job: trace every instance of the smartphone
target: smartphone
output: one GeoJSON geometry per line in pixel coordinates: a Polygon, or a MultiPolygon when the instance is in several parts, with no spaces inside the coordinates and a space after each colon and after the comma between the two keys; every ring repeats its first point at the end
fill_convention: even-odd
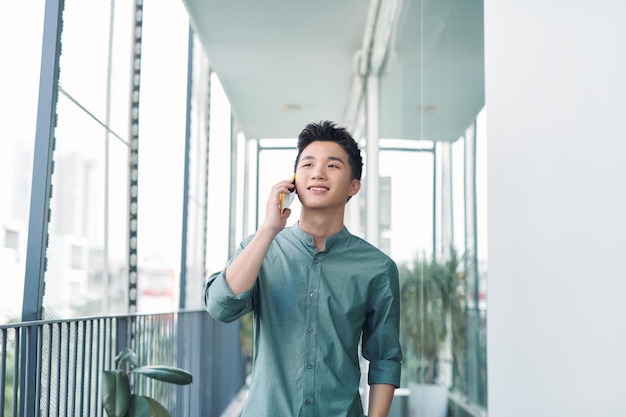
{"type": "MultiPolygon", "coordinates": [[[[295,198],[296,193],[294,188],[293,192],[287,193],[281,193],[280,196],[280,211],[281,217],[285,209],[288,208],[291,203],[295,198]]],[[[291,178],[291,181],[295,188],[295,174],[293,174],[291,178]]]]}

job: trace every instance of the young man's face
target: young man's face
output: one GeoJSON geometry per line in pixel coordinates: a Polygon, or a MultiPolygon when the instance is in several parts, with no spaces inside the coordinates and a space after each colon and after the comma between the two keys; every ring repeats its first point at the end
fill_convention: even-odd
{"type": "Polygon", "coordinates": [[[356,194],[360,188],[360,181],[352,178],[351,168],[348,161],[348,155],[344,149],[335,142],[325,141],[315,141],[302,150],[296,171],[296,185],[300,201],[304,207],[322,209],[334,207],[345,206],[348,198],[356,194]]]}

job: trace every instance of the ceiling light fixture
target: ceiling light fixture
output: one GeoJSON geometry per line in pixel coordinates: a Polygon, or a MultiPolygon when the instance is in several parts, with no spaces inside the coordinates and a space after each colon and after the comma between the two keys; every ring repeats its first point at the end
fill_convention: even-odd
{"type": "Polygon", "coordinates": [[[419,105],[415,107],[418,112],[438,112],[440,111],[440,107],[436,105],[419,105]]]}
{"type": "Polygon", "coordinates": [[[280,107],[281,111],[287,112],[292,111],[300,111],[302,110],[302,106],[298,104],[294,103],[285,103],[287,104],[282,104],[280,107]]]}

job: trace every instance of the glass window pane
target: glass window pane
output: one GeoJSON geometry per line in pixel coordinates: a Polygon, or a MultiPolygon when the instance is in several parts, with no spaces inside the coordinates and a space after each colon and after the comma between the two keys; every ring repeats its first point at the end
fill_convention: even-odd
{"type": "Polygon", "coordinates": [[[0,325],[11,319],[17,320],[21,315],[26,255],[32,172],[39,85],[44,10],[45,2],[41,0],[22,2],[5,1],[0,3],[0,54],[2,61],[0,68],[0,147],[0,269],[3,279],[2,289],[0,293],[0,325]]]}
{"type": "Polygon", "coordinates": [[[381,244],[387,241],[390,256],[397,262],[404,262],[410,260],[417,254],[423,254],[429,257],[432,252],[433,226],[433,157],[431,152],[403,151],[399,150],[387,151],[382,150],[380,154],[380,174],[383,179],[387,178],[390,183],[389,194],[385,195],[381,189],[381,216],[389,216],[389,219],[381,218],[381,244]],[[384,224],[389,224],[389,228],[383,228],[384,224]]]}
{"type": "MultiPolygon", "coordinates": [[[[380,136],[386,139],[435,142],[438,154],[419,154],[424,161],[405,151],[381,151],[380,174],[391,178],[390,196],[381,194],[382,205],[389,199],[391,220],[382,218],[381,226],[389,224],[389,230],[382,230],[382,245],[388,244],[390,253],[398,263],[401,271],[401,336],[405,352],[402,384],[409,389],[409,411],[418,415],[425,409],[423,399],[436,397],[430,390],[440,390],[446,406],[447,390],[456,391],[475,405],[486,407],[484,393],[486,389],[484,356],[485,324],[478,312],[472,309],[465,290],[474,285],[477,278],[470,268],[476,265],[475,253],[466,257],[468,234],[477,231],[480,241],[482,217],[480,211],[485,202],[484,188],[467,185],[475,166],[467,164],[463,138],[484,107],[483,1],[479,0],[459,2],[443,0],[436,2],[415,1],[403,3],[393,45],[393,57],[381,78],[380,91],[380,136]],[[469,224],[468,210],[474,210],[474,202],[478,211],[478,224],[469,224]],[[457,258],[445,250],[450,244],[456,248],[457,258]],[[395,197],[398,193],[411,196],[410,203],[407,197],[395,197]],[[434,233],[438,238],[435,246],[432,241],[434,233]]],[[[387,215],[386,206],[381,206],[381,215],[387,215]]]]}
{"type": "MultiPolygon", "coordinates": [[[[137,216],[140,232],[129,244],[138,248],[139,276],[129,275],[127,269],[128,247],[129,143],[131,47],[135,14],[131,3],[88,5],[72,0],[65,3],[60,64],[59,97],[56,110],[58,119],[55,135],[53,186],[44,304],[45,318],[83,316],[97,314],[126,312],[128,308],[127,295],[129,281],[138,283],[140,310],[143,296],[153,295],[151,275],[175,277],[180,261],[183,154],[186,122],[185,114],[187,73],[188,18],[181,4],[146,4],[143,16],[142,62],[133,63],[141,68],[141,91],[139,111],[138,196],[137,216]],[[169,25],[166,34],[161,29],[165,21],[169,25]]],[[[167,299],[159,298],[158,309],[170,311],[177,305],[176,282],[172,280],[167,299]]]]}

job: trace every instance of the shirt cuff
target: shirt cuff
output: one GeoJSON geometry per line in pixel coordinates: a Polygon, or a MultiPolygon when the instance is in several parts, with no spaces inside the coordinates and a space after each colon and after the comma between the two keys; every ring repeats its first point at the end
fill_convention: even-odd
{"type": "Polygon", "coordinates": [[[370,362],[369,366],[368,381],[369,385],[376,384],[389,384],[398,388],[400,387],[401,363],[395,360],[376,360],[370,362]]]}

